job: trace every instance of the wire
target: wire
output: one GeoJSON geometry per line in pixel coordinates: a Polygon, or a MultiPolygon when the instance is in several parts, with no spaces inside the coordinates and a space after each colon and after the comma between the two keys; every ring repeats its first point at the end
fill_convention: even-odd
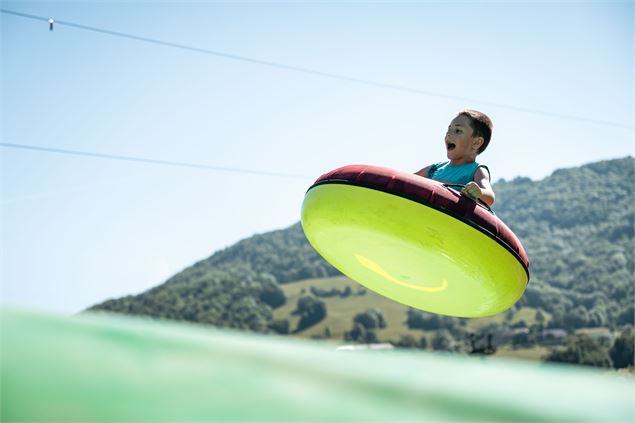
{"type": "MultiPolygon", "coordinates": [[[[512,110],[525,113],[575,121],[622,128],[633,129],[633,125],[558,113],[481,100],[429,91],[393,84],[357,78],[344,75],[320,71],[274,62],[251,58],[227,53],[170,42],[84,25],[66,21],[55,20],[55,24],[134,40],[174,48],[260,65],[322,77],[367,85],[375,87],[405,92],[420,95],[473,103],[492,107],[512,110]]],[[[48,23],[50,18],[42,17],[4,9],[0,9],[2,13],[13,15],[25,18],[44,21],[48,23]]]]}
{"type": "Polygon", "coordinates": [[[216,166],[212,165],[162,160],[120,155],[99,153],[84,151],[62,149],[10,143],[0,142],[1,147],[36,151],[60,154],[89,157],[104,159],[144,163],[156,165],[172,166],[198,169],[239,173],[265,176],[311,180],[316,179],[305,175],[292,174],[246,169],[216,166]]]}

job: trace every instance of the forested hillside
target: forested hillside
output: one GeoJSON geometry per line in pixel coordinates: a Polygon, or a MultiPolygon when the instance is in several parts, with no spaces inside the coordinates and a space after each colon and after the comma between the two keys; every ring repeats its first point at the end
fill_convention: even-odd
{"type": "Polygon", "coordinates": [[[538,183],[523,179],[496,183],[495,188],[497,195],[496,212],[521,239],[529,254],[531,262],[531,282],[520,303],[546,310],[554,314],[553,326],[568,327],[618,325],[633,321],[634,287],[633,273],[634,265],[634,231],[635,208],[633,182],[635,178],[635,159],[628,158],[590,164],[579,168],[559,170],[538,183]]]}
{"type": "MultiPolygon", "coordinates": [[[[529,254],[531,279],[525,294],[504,320],[509,330],[515,310],[527,309],[537,316],[538,330],[555,329],[570,333],[582,328],[606,328],[611,331],[633,323],[635,296],[634,270],[635,230],[635,206],[633,184],[635,177],[635,160],[630,157],[559,170],[539,182],[520,177],[511,181],[500,180],[494,184],[497,198],[494,210],[520,238],[529,254]]],[[[137,314],[247,329],[263,332],[300,333],[328,316],[330,298],[345,300],[353,310],[366,290],[329,288],[325,290],[316,285],[308,292],[303,292],[296,304],[288,304],[284,309],[291,313],[287,318],[274,318],[275,310],[287,303],[286,285],[296,281],[340,275],[337,271],[317,255],[304,236],[298,223],[288,228],[248,238],[197,263],[158,286],[144,293],[104,302],[90,309],[137,314]],[[290,327],[291,316],[302,322],[302,327],[290,327]]],[[[401,321],[404,328],[424,330],[428,329],[454,331],[456,339],[470,325],[462,319],[439,318],[417,310],[408,310],[404,307],[401,321]]],[[[351,327],[370,332],[381,329],[381,310],[369,311],[368,297],[364,301],[365,310],[355,310],[360,315],[351,327]]],[[[367,338],[349,333],[346,339],[359,341],[378,340],[374,335],[367,338]]]]}

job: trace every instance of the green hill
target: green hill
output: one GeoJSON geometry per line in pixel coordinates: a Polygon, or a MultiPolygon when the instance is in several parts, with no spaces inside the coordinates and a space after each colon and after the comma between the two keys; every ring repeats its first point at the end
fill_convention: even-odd
{"type": "Polygon", "coordinates": [[[527,291],[515,307],[505,313],[486,319],[459,319],[436,316],[408,308],[367,291],[343,276],[320,257],[307,242],[299,223],[285,229],[250,237],[197,263],[158,286],[141,294],[107,301],[90,309],[136,314],[267,332],[289,333],[297,336],[352,340],[359,342],[389,341],[407,346],[431,345],[437,349],[461,349],[468,334],[507,333],[507,342],[515,338],[515,348],[538,345],[550,334],[561,338],[558,330],[571,334],[583,328],[606,328],[613,338],[620,327],[633,324],[635,296],[633,280],[635,203],[633,199],[635,160],[629,157],[556,171],[539,182],[520,177],[510,181],[501,180],[494,184],[497,197],[495,211],[520,238],[529,255],[531,278],[527,291]]]}

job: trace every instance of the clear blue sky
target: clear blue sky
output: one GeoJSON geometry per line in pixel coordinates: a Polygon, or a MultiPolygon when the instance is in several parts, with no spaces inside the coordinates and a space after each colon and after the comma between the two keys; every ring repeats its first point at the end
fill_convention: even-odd
{"type": "Polygon", "coordinates": [[[456,112],[467,107],[488,112],[495,124],[493,142],[479,160],[490,167],[494,180],[524,176],[539,180],[556,169],[633,154],[633,2],[498,2],[442,1],[428,2],[149,2],[140,1],[60,2],[2,1],[2,9],[58,20],[51,32],[48,22],[2,13],[2,142],[233,168],[304,175],[307,179],[185,168],[66,155],[2,147],[2,304],[71,313],[106,299],[139,292],[156,285],[182,269],[243,238],[297,223],[303,196],[312,179],[333,168],[350,163],[368,163],[412,171],[445,158],[443,139],[445,129],[456,112]],[[310,74],[213,55],[211,51],[418,90],[410,92],[310,74]],[[96,32],[61,23],[69,23],[201,49],[206,53],[96,32]]]}

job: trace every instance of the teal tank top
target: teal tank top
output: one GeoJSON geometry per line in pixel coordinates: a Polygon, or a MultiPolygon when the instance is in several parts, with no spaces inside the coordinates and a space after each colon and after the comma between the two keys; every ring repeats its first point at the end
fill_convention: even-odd
{"type": "MultiPolygon", "coordinates": [[[[483,167],[489,171],[487,167],[474,162],[456,166],[447,161],[431,165],[426,174],[427,177],[444,183],[465,185],[471,181],[473,181],[474,175],[476,171],[479,167],[483,167]]],[[[451,187],[459,191],[460,191],[460,187],[451,187]]]]}

